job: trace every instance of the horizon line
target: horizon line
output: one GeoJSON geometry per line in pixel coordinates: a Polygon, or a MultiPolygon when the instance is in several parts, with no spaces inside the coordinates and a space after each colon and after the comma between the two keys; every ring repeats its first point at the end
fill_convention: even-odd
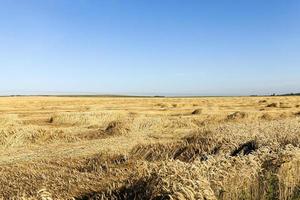
{"type": "Polygon", "coordinates": [[[36,94],[38,93],[24,94],[21,93],[17,94],[0,94],[0,97],[35,97],[33,96],[40,97],[150,97],[155,98],[155,97],[159,98],[164,97],[250,97],[271,96],[300,96],[300,93],[295,92],[297,93],[292,93],[278,94],[274,93],[270,94],[260,94],[244,95],[240,94],[240,95],[236,94],[228,95],[209,95],[189,94],[167,94],[163,95],[159,94],[120,94],[114,93],[116,94],[100,93],[53,93],[55,94],[44,93],[36,94]]]}

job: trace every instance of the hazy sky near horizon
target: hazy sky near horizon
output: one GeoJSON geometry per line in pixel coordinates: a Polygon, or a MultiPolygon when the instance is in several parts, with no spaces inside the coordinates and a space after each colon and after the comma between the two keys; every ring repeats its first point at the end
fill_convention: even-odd
{"type": "Polygon", "coordinates": [[[126,1],[116,0],[0,0],[0,94],[57,93],[85,93],[173,95],[240,95],[300,92],[300,0],[253,0],[249,1],[239,0],[190,0],[186,1],[176,0],[130,0],[126,1]]]}

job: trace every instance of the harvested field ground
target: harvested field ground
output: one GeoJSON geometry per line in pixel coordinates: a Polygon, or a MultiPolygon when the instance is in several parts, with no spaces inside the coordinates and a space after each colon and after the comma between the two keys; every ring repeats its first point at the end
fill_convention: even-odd
{"type": "Polygon", "coordinates": [[[266,199],[295,200],[300,198],[300,97],[285,97],[218,97],[196,98],[121,98],[99,97],[0,97],[0,199],[48,200],[55,199],[74,199],[78,200],[95,199],[156,199],[204,199],[208,200],[221,199],[266,199]]]}

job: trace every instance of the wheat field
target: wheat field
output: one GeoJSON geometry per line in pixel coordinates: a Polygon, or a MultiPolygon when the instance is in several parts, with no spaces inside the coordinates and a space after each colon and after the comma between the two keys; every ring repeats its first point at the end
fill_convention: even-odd
{"type": "Polygon", "coordinates": [[[220,199],[224,200],[231,199],[300,199],[300,97],[218,97],[184,98],[82,97],[0,97],[0,199],[7,199],[41,200],[64,199],[82,200],[91,199],[172,199],[176,200],[191,199],[209,200],[220,199]]]}

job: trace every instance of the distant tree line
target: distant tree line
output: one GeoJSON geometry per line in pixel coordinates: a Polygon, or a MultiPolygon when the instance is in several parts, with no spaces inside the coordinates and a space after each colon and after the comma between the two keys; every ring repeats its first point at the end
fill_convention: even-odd
{"type": "Polygon", "coordinates": [[[300,93],[291,93],[287,94],[283,94],[279,96],[300,96],[300,93]]]}
{"type": "Polygon", "coordinates": [[[281,94],[272,93],[271,95],[250,95],[251,97],[264,96],[300,96],[300,93],[295,93],[281,94]]]}

